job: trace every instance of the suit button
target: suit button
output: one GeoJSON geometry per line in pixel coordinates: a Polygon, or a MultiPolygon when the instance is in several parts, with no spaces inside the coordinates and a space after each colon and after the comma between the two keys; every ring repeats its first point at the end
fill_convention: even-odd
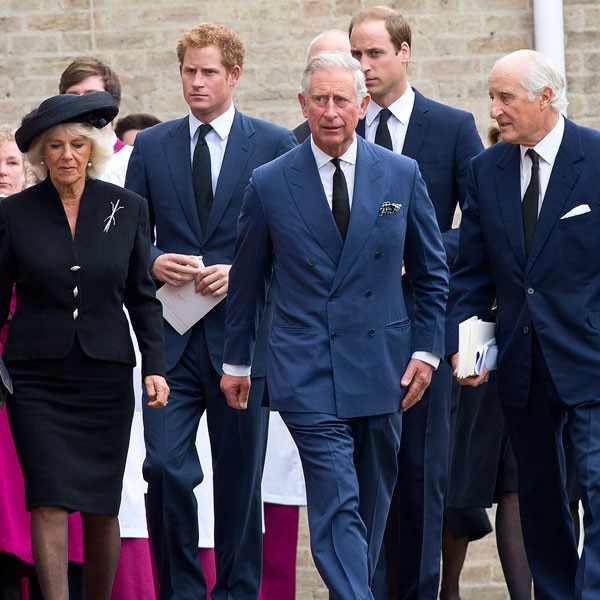
{"type": "Polygon", "coordinates": [[[330,337],[332,341],[337,339],[337,335],[336,333],[332,333],[330,337]]]}
{"type": "Polygon", "coordinates": [[[374,256],[375,259],[378,260],[381,258],[382,254],[381,252],[377,251],[374,256]]]}
{"type": "Polygon", "coordinates": [[[75,321],[78,317],[79,313],[78,309],[75,309],[73,312],[73,318],[75,321]]]}
{"type": "Polygon", "coordinates": [[[78,288],[76,285],[75,288],[73,290],[73,294],[74,298],[78,298],[77,297],[79,293],[78,288]]]}
{"type": "Polygon", "coordinates": [[[523,333],[526,334],[530,333],[529,332],[529,327],[527,326],[526,325],[523,329],[523,333]]]}
{"type": "Polygon", "coordinates": [[[310,266],[314,266],[316,263],[315,259],[311,259],[313,258],[309,259],[308,263],[310,266]]]}
{"type": "Polygon", "coordinates": [[[527,294],[529,295],[533,295],[535,292],[534,288],[530,287],[527,290],[527,294]]]}
{"type": "Polygon", "coordinates": [[[370,290],[366,292],[365,295],[366,298],[370,298],[372,295],[372,290],[371,292],[370,290]]]}
{"type": "Polygon", "coordinates": [[[371,329],[368,331],[368,335],[371,336],[371,337],[375,335],[375,330],[373,329],[371,329]]]}
{"type": "Polygon", "coordinates": [[[74,272],[79,271],[81,267],[77,265],[73,265],[75,266],[70,267],[70,270],[74,272]]]}

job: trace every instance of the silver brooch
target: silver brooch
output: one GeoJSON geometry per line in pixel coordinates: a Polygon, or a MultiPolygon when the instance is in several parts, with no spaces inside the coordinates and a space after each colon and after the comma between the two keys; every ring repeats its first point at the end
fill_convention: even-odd
{"type": "Polygon", "coordinates": [[[111,202],[111,206],[112,210],[111,214],[105,219],[105,224],[104,231],[106,234],[109,230],[111,225],[115,225],[116,223],[115,217],[116,213],[124,207],[119,205],[121,199],[117,199],[116,203],[111,202]]]}

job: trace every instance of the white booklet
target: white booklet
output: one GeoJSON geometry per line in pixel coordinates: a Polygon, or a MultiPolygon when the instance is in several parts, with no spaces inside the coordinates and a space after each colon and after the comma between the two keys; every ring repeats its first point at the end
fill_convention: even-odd
{"type": "Polygon", "coordinates": [[[459,354],[457,374],[460,379],[481,374],[484,364],[489,371],[496,369],[497,349],[495,334],[495,323],[483,321],[475,315],[459,324],[459,354]]]}
{"type": "MultiPolygon", "coordinates": [[[[161,301],[163,309],[163,316],[178,333],[182,335],[226,297],[226,294],[216,297],[196,293],[195,288],[195,283],[193,280],[179,287],[176,287],[166,284],[157,290],[156,296],[161,301]]],[[[202,262],[199,266],[203,267],[202,262]]]]}

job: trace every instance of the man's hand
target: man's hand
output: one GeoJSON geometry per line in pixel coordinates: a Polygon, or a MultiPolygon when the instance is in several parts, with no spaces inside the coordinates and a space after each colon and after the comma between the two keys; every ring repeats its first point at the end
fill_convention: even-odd
{"type": "Polygon", "coordinates": [[[231,265],[223,264],[216,264],[200,269],[195,278],[195,288],[196,292],[205,295],[211,295],[215,297],[221,296],[227,293],[228,289],[228,278],[231,265]]]}
{"type": "Polygon", "coordinates": [[[464,386],[477,387],[488,380],[488,369],[484,366],[481,374],[477,376],[472,376],[465,378],[460,378],[457,376],[458,370],[458,353],[455,353],[450,356],[450,360],[453,370],[453,374],[459,384],[464,386]]]}
{"type": "Polygon", "coordinates": [[[165,378],[159,375],[149,375],[144,378],[144,382],[147,394],[149,398],[148,406],[155,408],[164,408],[168,403],[168,399],[170,391],[165,378]]]}
{"type": "Polygon", "coordinates": [[[200,263],[201,257],[196,256],[171,253],[166,253],[157,257],[152,265],[151,271],[154,278],[158,280],[176,287],[180,287],[186,283],[195,279],[200,271],[200,263]]]}
{"type": "Polygon", "coordinates": [[[243,410],[247,409],[248,399],[251,383],[250,376],[239,377],[231,375],[223,374],[221,381],[220,387],[226,398],[228,406],[238,410],[243,410]]]}
{"type": "Polygon", "coordinates": [[[427,363],[417,359],[411,359],[402,377],[400,384],[403,387],[408,387],[407,392],[401,403],[401,409],[405,411],[418,402],[422,397],[430,383],[433,371],[433,367],[427,363]]]}

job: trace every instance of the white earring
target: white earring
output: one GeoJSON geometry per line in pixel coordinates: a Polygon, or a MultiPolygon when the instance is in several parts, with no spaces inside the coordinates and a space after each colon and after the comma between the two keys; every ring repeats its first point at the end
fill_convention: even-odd
{"type": "Polygon", "coordinates": [[[90,154],[87,165],[89,167],[87,168],[92,167],[92,157],[90,154]]]}

